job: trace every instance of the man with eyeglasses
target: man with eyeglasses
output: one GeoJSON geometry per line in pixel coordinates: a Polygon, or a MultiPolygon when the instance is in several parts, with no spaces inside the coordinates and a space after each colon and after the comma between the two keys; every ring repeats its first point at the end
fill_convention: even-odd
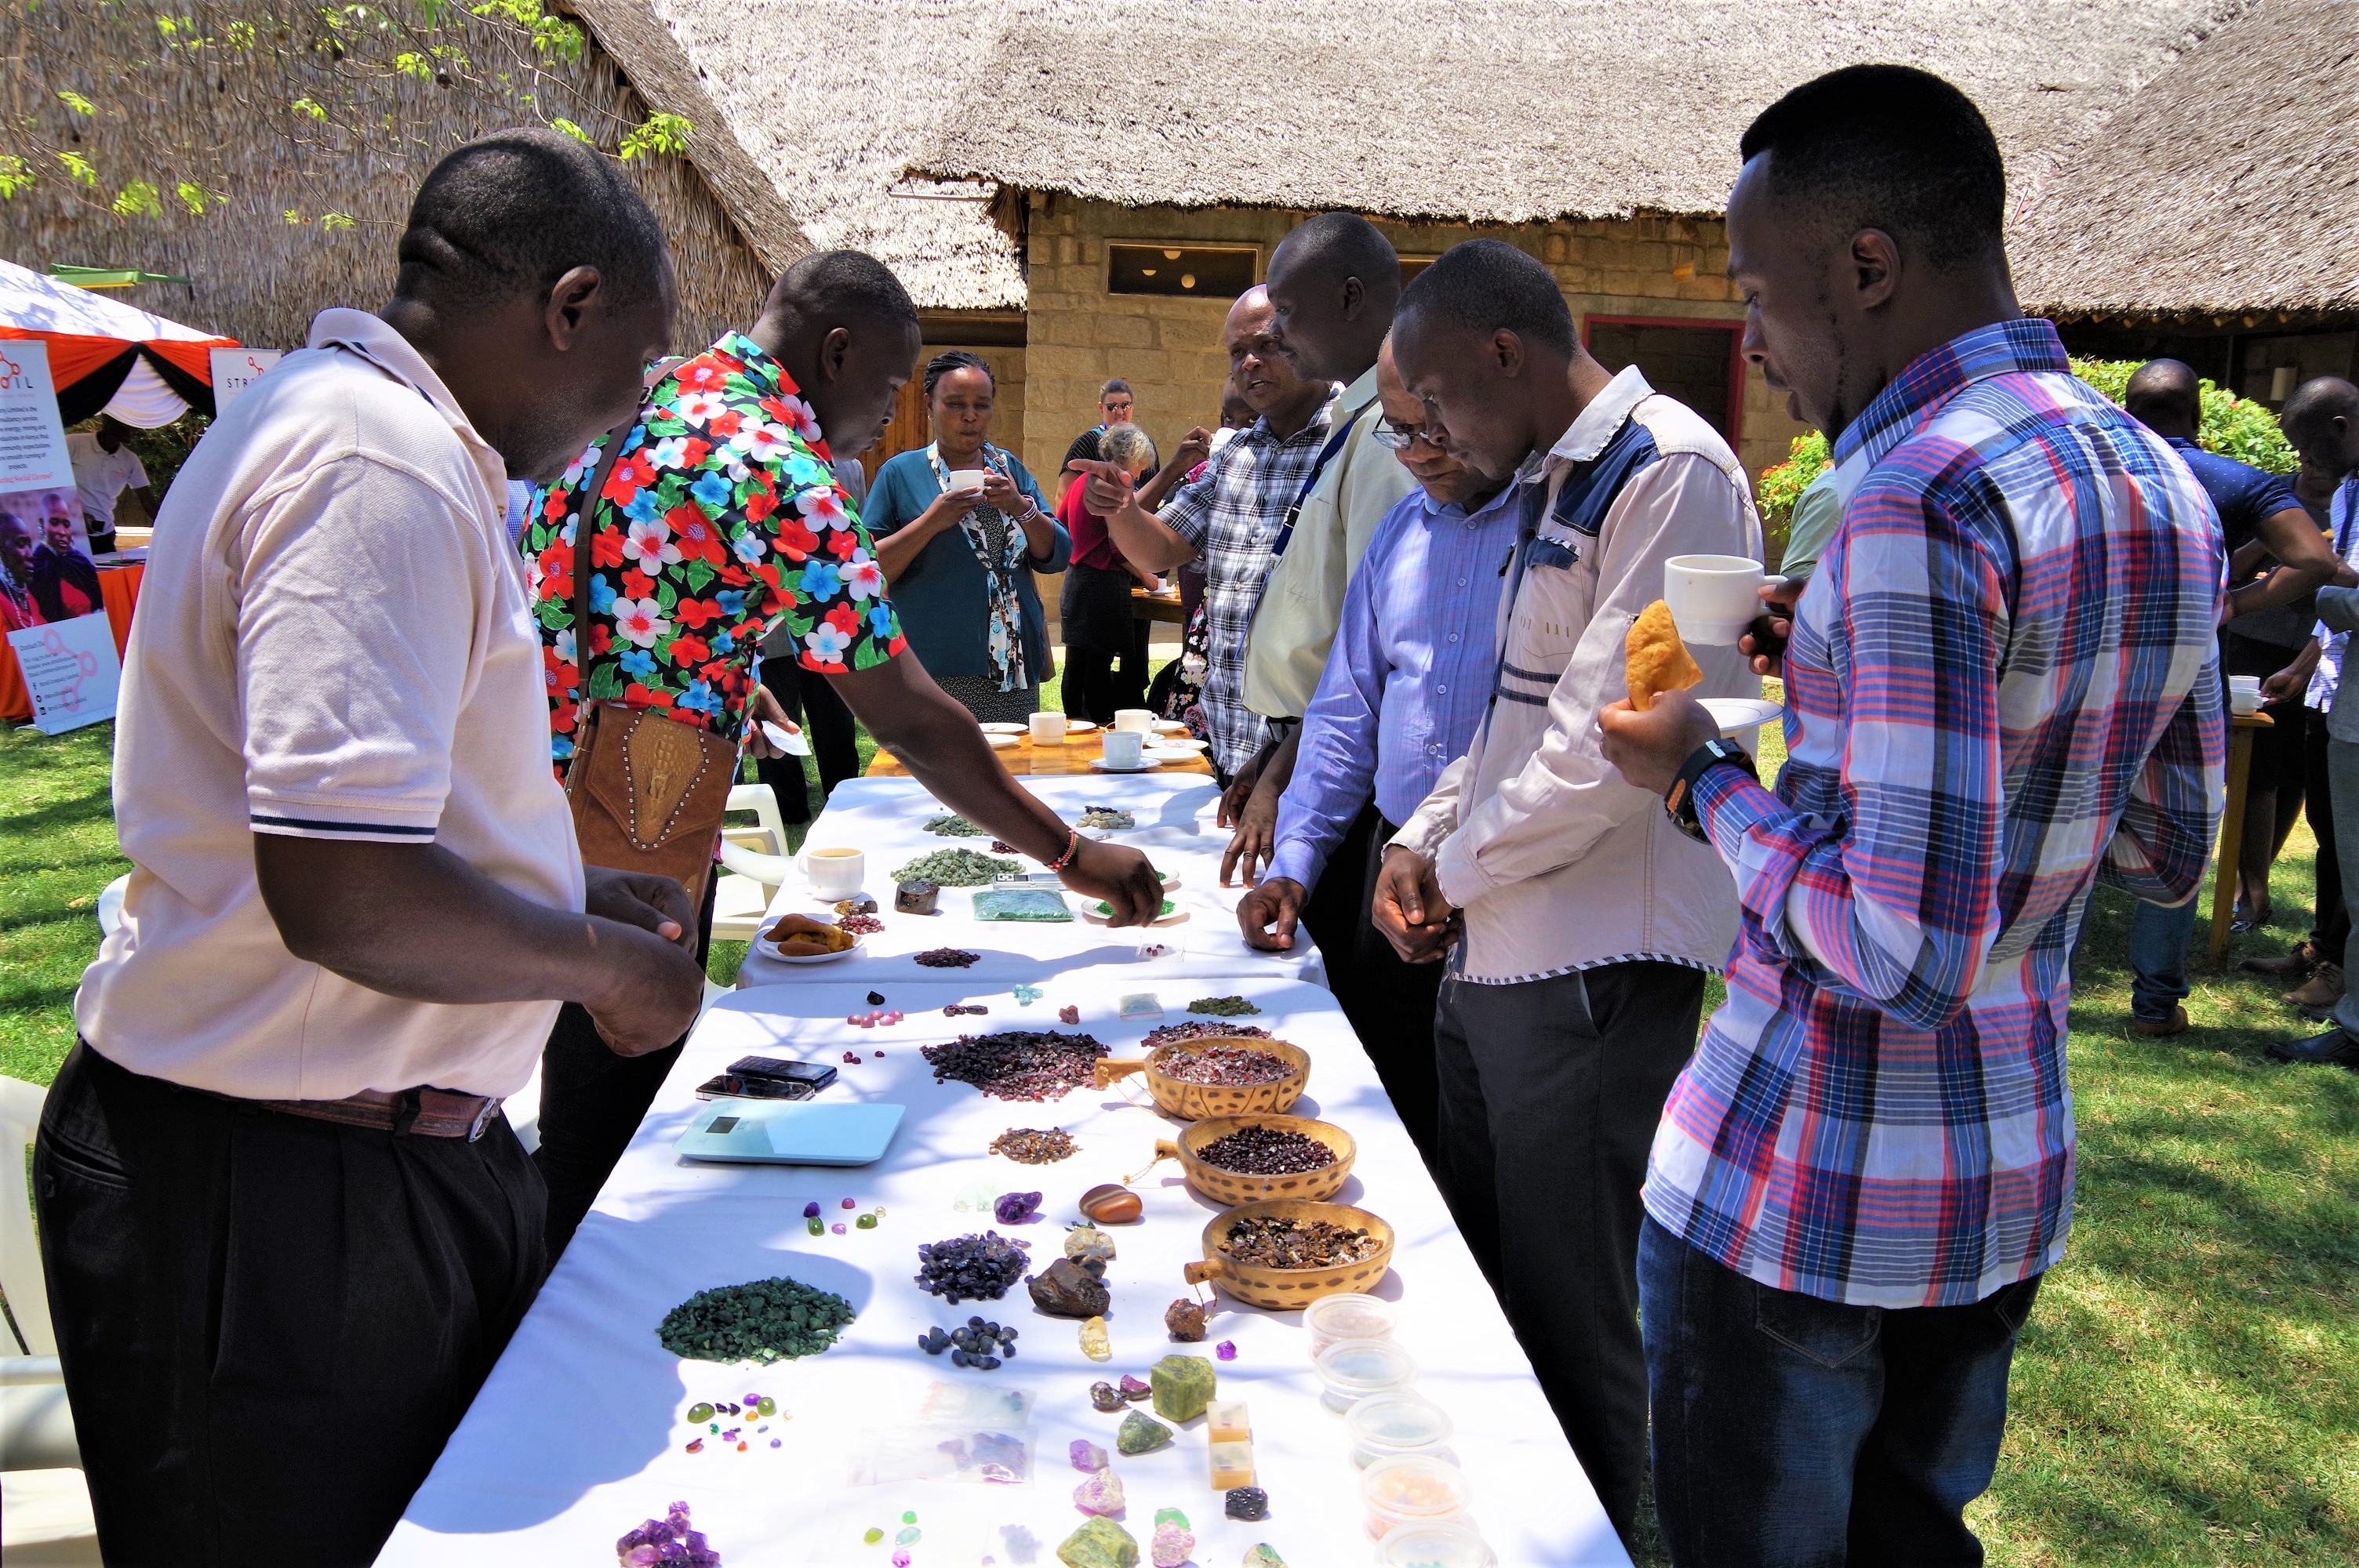
{"type": "Polygon", "coordinates": [[[1401,383],[1387,344],[1375,367],[1380,415],[1369,434],[1418,484],[1386,514],[1349,584],[1332,651],[1304,716],[1292,779],[1279,800],[1275,848],[1267,872],[1238,906],[1238,920],[1247,943],[1265,951],[1285,951],[1315,893],[1353,911],[1348,938],[1321,941],[1331,966],[1338,946],[1355,980],[1337,995],[1419,1151],[1433,1159],[1437,1093],[1432,1022],[1443,967],[1407,962],[1371,922],[1368,907],[1379,851],[1471,742],[1490,693],[1500,571],[1516,531],[1514,492],[1504,478],[1486,478],[1439,444],[1440,430],[1426,427],[1424,406],[1401,383]]]}

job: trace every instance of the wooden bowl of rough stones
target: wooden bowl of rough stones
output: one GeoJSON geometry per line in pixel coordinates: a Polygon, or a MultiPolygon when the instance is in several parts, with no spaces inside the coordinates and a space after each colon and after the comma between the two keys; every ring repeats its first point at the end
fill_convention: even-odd
{"type": "Polygon", "coordinates": [[[1306,1087],[1310,1060],[1308,1052],[1289,1044],[1263,1037],[1207,1036],[1165,1044],[1145,1059],[1099,1059],[1095,1065],[1095,1084],[1103,1088],[1125,1076],[1144,1072],[1154,1102],[1168,1114],[1184,1121],[1258,1112],[1283,1113],[1291,1109],[1306,1087]],[[1198,1084],[1169,1076],[1159,1069],[1169,1061],[1219,1047],[1257,1051],[1279,1056],[1292,1065],[1293,1070],[1281,1079],[1267,1083],[1248,1085],[1198,1084]]]}
{"type": "Polygon", "coordinates": [[[1208,1223],[1201,1236],[1204,1262],[1186,1265],[1184,1277],[1190,1285],[1212,1281],[1246,1304],[1277,1311],[1300,1310],[1320,1297],[1336,1293],[1371,1291],[1387,1271],[1395,1244],[1394,1230],[1386,1221],[1364,1210],[1347,1206],[1288,1199],[1257,1202],[1229,1209],[1208,1223]],[[1321,1220],[1347,1228],[1365,1228],[1379,1243],[1375,1252],[1364,1261],[1311,1269],[1286,1269],[1240,1261],[1226,1255],[1223,1244],[1229,1227],[1241,1217],[1277,1217],[1299,1221],[1321,1220]]]}
{"type": "Polygon", "coordinates": [[[1272,1114],[1250,1114],[1201,1120],[1183,1130],[1177,1141],[1159,1141],[1155,1147],[1158,1156],[1178,1160],[1190,1185],[1205,1197],[1230,1206],[1281,1197],[1320,1203],[1332,1198],[1347,1182],[1355,1155],[1355,1142],[1346,1131],[1331,1124],[1307,1118],[1272,1114]],[[1323,1145],[1335,1156],[1332,1163],[1313,1171],[1281,1174],[1264,1174],[1232,1171],[1203,1162],[1200,1151],[1217,1140],[1250,1126],[1299,1133],[1323,1145]]]}

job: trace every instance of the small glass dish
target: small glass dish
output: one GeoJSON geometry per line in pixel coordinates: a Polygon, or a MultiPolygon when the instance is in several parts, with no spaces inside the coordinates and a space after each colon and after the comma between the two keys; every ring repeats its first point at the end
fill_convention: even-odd
{"type": "Polygon", "coordinates": [[[1396,1328],[1397,1311],[1393,1304],[1375,1296],[1355,1292],[1344,1292],[1320,1297],[1304,1309],[1304,1323],[1311,1340],[1311,1352],[1315,1357],[1335,1342],[1345,1340],[1390,1340],[1396,1328]]]}
{"type": "Polygon", "coordinates": [[[1379,1459],[1400,1454],[1431,1452],[1441,1448],[1454,1431],[1451,1417],[1437,1406],[1412,1395],[1393,1393],[1363,1398],[1345,1412],[1345,1425],[1353,1444],[1353,1461],[1364,1468],[1379,1459]]]}
{"type": "Polygon", "coordinates": [[[1417,1365],[1406,1350],[1387,1340],[1348,1340],[1336,1342],[1317,1357],[1316,1369],[1325,1390],[1324,1402],[1332,1411],[1345,1412],[1361,1400],[1398,1390],[1415,1382],[1417,1365]]]}
{"type": "Polygon", "coordinates": [[[1473,1528],[1462,1522],[1400,1524],[1383,1537],[1377,1557],[1378,1568],[1495,1568],[1499,1559],[1473,1528]]]}
{"type": "Polygon", "coordinates": [[[1367,1512],[1366,1529],[1372,1538],[1381,1539],[1399,1527],[1451,1522],[1461,1519],[1472,1502],[1471,1485],[1457,1465],[1428,1454],[1403,1454],[1378,1460],[1362,1474],[1361,1497],[1367,1512]]]}

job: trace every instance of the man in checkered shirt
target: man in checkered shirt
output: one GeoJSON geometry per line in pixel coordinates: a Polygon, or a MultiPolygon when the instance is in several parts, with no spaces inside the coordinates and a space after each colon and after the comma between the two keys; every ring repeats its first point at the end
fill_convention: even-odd
{"type": "Polygon", "coordinates": [[[1722,1006],[1669,1098],[1650,1159],[1639,1267],[1658,1511],[1676,1563],[1980,1563],[1962,1509],[1988,1485],[2002,1441],[2012,1345],[2070,1227],[2074,1143],[2064,1053],[2071,946],[2097,878],[2166,904],[2194,895],[2221,806],[2224,730],[2213,644],[2221,603],[2217,514],[2169,446],[2071,376],[2052,327],[2020,317],[2003,250],[2001,157],[1980,112],[1946,81],[1905,67],[1843,70],[1793,91],[1752,124],[1728,211],[1731,272],[1749,307],[1744,348],[1800,417],[1830,432],[1844,514],[1807,588],[1749,639],[1759,669],[1784,674],[1789,759],[1772,793],[1686,694],[1603,715],[1608,753],[1632,783],[1661,790],[1681,827],[1706,835],[1734,874],[1743,917],[1722,1006]]]}

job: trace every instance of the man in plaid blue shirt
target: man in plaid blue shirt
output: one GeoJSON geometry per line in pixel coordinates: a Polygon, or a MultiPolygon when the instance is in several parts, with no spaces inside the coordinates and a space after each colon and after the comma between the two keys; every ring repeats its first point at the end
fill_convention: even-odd
{"type": "Polygon", "coordinates": [[[2073,378],[2049,324],[2020,318],[2000,238],[2005,184],[1998,150],[1978,110],[1951,85],[1915,69],[1874,65],[1838,71],[1791,92],[1749,128],[1729,210],[1730,268],[1749,306],[1745,348],[1800,417],[1831,432],[1844,515],[1805,592],[1749,640],[1765,674],[1784,663],[1789,759],[1773,794],[1713,741],[1715,725],[1685,694],[1603,715],[1609,753],[1633,783],[1662,790],[1680,826],[1707,836],[1734,875],[1743,919],[1722,1007],[1670,1096],[1650,1160],[1638,1273],[1652,1403],[1656,1498],[1678,1564],[1980,1563],[1962,1510],[1995,1468],[2013,1342],[2069,1229],[2074,1153],[2064,1054],[2070,949],[2098,877],[2166,903],[2194,892],[2220,809],[2224,734],[2213,643],[2220,610],[2218,522],[2190,471],[2164,442],[2073,378]]]}

